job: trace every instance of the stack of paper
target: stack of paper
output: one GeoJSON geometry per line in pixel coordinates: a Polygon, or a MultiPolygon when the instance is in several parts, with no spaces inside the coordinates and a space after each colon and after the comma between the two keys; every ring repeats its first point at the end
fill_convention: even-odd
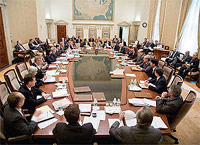
{"type": "Polygon", "coordinates": [[[119,106],[104,106],[104,109],[106,113],[110,114],[119,113],[117,114],[121,113],[121,107],[119,106]]]}
{"type": "Polygon", "coordinates": [[[65,98],[60,100],[59,100],[52,103],[53,106],[55,110],[59,110],[59,106],[62,106],[62,108],[65,108],[71,104],[73,103],[67,98],[65,98]]]}
{"type": "Polygon", "coordinates": [[[129,77],[136,77],[136,75],[134,74],[128,74],[127,72],[126,76],[129,77]]]}
{"type": "Polygon", "coordinates": [[[38,124],[38,127],[41,129],[45,128],[50,125],[57,121],[59,119],[54,118],[47,121],[43,122],[42,122],[38,124]]]}
{"type": "Polygon", "coordinates": [[[46,72],[46,76],[54,76],[59,75],[59,71],[58,73],[57,70],[49,70],[46,72]]]}
{"type": "Polygon", "coordinates": [[[123,122],[122,121],[120,122],[119,119],[108,119],[109,124],[109,128],[111,128],[111,126],[116,122],[114,121],[119,121],[120,123],[120,124],[119,127],[124,126],[123,122]]]}
{"type": "Polygon", "coordinates": [[[100,121],[99,119],[90,117],[84,117],[83,124],[90,123],[94,126],[93,127],[96,131],[97,133],[98,131],[98,129],[100,121]]]}
{"type": "Polygon", "coordinates": [[[124,75],[124,69],[117,69],[115,70],[110,72],[110,74],[117,75],[124,75]]]}
{"type": "Polygon", "coordinates": [[[56,82],[56,78],[51,76],[47,76],[47,79],[43,82],[46,83],[55,83],[56,82]]]}
{"type": "Polygon", "coordinates": [[[155,128],[166,129],[168,128],[161,118],[156,116],[155,117],[154,115],[153,120],[151,125],[155,128]]]}
{"type": "Polygon", "coordinates": [[[139,87],[135,85],[128,85],[129,92],[130,91],[140,91],[143,90],[139,87]]]}
{"type": "Polygon", "coordinates": [[[156,101],[152,100],[144,99],[146,98],[142,99],[132,98],[133,99],[128,99],[130,104],[134,105],[135,106],[156,106],[156,101]]]}
{"type": "Polygon", "coordinates": [[[49,68],[57,68],[57,66],[55,65],[49,65],[49,68]]]}
{"type": "Polygon", "coordinates": [[[126,122],[126,125],[130,127],[131,126],[135,126],[137,124],[136,117],[135,119],[136,115],[133,111],[129,110],[125,110],[127,111],[124,111],[125,115],[124,117],[126,122]]]}
{"type": "Polygon", "coordinates": [[[87,113],[91,112],[91,104],[79,104],[79,108],[81,113],[87,113]]]}
{"type": "Polygon", "coordinates": [[[68,54],[67,57],[68,59],[73,58],[74,58],[74,55],[72,54],[68,54]]]}
{"type": "Polygon", "coordinates": [[[54,114],[49,111],[45,111],[47,112],[43,112],[38,116],[37,117],[33,116],[32,120],[38,123],[46,121],[55,117],[56,116],[52,115],[54,114]],[[33,118],[34,118],[34,119],[33,120],[33,118]]]}
{"type": "Polygon", "coordinates": [[[45,112],[50,111],[48,112],[54,113],[54,111],[47,105],[45,105],[36,109],[38,111],[45,112]]]}
{"type": "Polygon", "coordinates": [[[52,92],[53,96],[53,98],[57,98],[69,96],[70,95],[67,91],[67,89],[61,89],[59,90],[54,91],[56,92],[52,92]]]}
{"type": "Polygon", "coordinates": [[[52,63],[56,64],[60,64],[62,62],[60,61],[56,61],[52,63]]]}

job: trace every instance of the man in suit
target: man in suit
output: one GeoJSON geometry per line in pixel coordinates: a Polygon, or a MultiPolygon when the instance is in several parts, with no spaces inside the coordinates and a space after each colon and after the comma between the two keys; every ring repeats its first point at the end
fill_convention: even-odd
{"type": "Polygon", "coordinates": [[[47,51],[46,58],[48,64],[52,64],[51,63],[56,61],[56,58],[51,54],[53,53],[52,50],[48,50],[50,51],[47,51]]]}
{"type": "Polygon", "coordinates": [[[174,48],[170,56],[166,58],[166,60],[164,61],[166,61],[168,65],[174,61],[176,59],[174,58],[180,57],[180,53],[178,52],[176,48],[174,48]]]}
{"type": "Polygon", "coordinates": [[[197,52],[195,53],[194,53],[192,58],[190,62],[182,65],[182,67],[181,67],[179,72],[178,75],[182,76],[183,80],[187,75],[189,71],[190,73],[191,69],[193,73],[194,72],[198,71],[199,67],[199,63],[198,54],[197,52]]]}
{"type": "Polygon", "coordinates": [[[162,94],[162,93],[167,91],[167,83],[165,77],[163,75],[163,71],[164,73],[163,69],[159,68],[158,67],[155,71],[155,74],[156,78],[154,79],[152,79],[145,83],[146,86],[151,90],[160,94],[162,94]]]}
{"type": "Polygon", "coordinates": [[[114,43],[113,47],[114,51],[119,51],[119,47],[118,43],[112,42],[114,43]]]}
{"type": "Polygon", "coordinates": [[[61,53],[60,45],[58,43],[56,46],[56,55],[59,56],[60,56],[62,52],[61,53]]]}
{"type": "MultiPolygon", "coordinates": [[[[7,138],[8,137],[14,137],[24,135],[30,135],[35,131],[37,127],[37,123],[33,121],[31,121],[29,122],[24,116],[22,112],[22,108],[24,104],[25,100],[25,99],[24,95],[19,92],[12,92],[8,97],[7,99],[8,105],[6,105],[4,109],[3,118],[4,126],[7,138]]],[[[36,111],[33,115],[34,116],[38,116],[39,114],[40,113],[36,111]]]]}
{"type": "Polygon", "coordinates": [[[155,71],[158,66],[158,61],[156,59],[152,59],[150,63],[150,65],[152,69],[151,73],[149,75],[147,74],[149,78],[150,76],[150,79],[155,79],[156,78],[155,73],[155,71]]]}
{"type": "Polygon", "coordinates": [[[30,74],[26,74],[28,75],[25,75],[24,80],[24,84],[20,87],[18,91],[22,93],[25,97],[25,102],[23,107],[24,109],[28,109],[29,113],[33,113],[35,111],[35,107],[39,105],[47,100],[47,97],[48,99],[50,95],[45,93],[41,90],[35,87],[36,80],[34,75],[30,74]],[[40,94],[41,98],[37,99],[38,94],[39,96],[40,94]]]}
{"type": "Polygon", "coordinates": [[[119,44],[119,48],[118,52],[124,54],[125,54],[125,49],[122,43],[119,44]]]}
{"type": "Polygon", "coordinates": [[[73,35],[71,39],[71,40],[74,44],[76,41],[76,39],[74,35],[73,35]]]}
{"type": "Polygon", "coordinates": [[[116,34],[113,39],[113,42],[117,43],[116,42],[118,41],[118,37],[117,39],[116,34]]]}
{"type": "Polygon", "coordinates": [[[84,39],[84,42],[82,43],[82,47],[90,47],[90,44],[87,39],[84,39]]]}
{"type": "Polygon", "coordinates": [[[30,38],[29,43],[28,45],[31,50],[35,50],[42,51],[41,46],[40,45],[36,45],[33,43],[34,41],[35,40],[31,39],[30,38]]]}
{"type": "Polygon", "coordinates": [[[38,70],[36,75],[36,79],[37,78],[41,79],[46,80],[46,75],[44,74],[41,66],[42,66],[42,58],[40,56],[36,56],[38,57],[35,57],[35,61],[32,65],[36,67],[38,70]]]}
{"type": "Polygon", "coordinates": [[[138,52],[137,58],[133,59],[134,64],[137,65],[141,65],[139,64],[143,63],[143,59],[145,55],[143,52],[143,49],[139,49],[138,52]]]}
{"type": "Polygon", "coordinates": [[[91,123],[87,123],[82,125],[82,127],[79,123],[80,119],[80,112],[79,108],[77,104],[70,104],[64,111],[64,116],[68,124],[64,123],[65,122],[59,123],[58,122],[53,130],[53,134],[59,145],[60,144],[87,144],[92,143],[94,135],[95,135],[96,131],[93,127],[91,123]]]}
{"type": "Polygon", "coordinates": [[[113,125],[111,127],[109,132],[111,136],[118,140],[120,143],[125,144],[159,144],[162,140],[162,135],[159,129],[156,129],[152,126],[151,125],[153,118],[153,113],[149,107],[145,106],[143,107],[137,111],[136,115],[137,125],[129,127],[127,126],[119,127],[120,123],[124,117],[125,113],[124,112],[120,114],[119,119],[119,121],[115,121],[113,125]]]}
{"type": "Polygon", "coordinates": [[[106,48],[104,47],[108,48],[111,48],[111,43],[108,38],[107,38],[105,42],[104,43],[103,47],[106,48]]]}
{"type": "Polygon", "coordinates": [[[137,57],[137,50],[138,52],[137,47],[134,47],[130,46],[129,48],[128,57],[131,59],[136,59],[137,57]]]}
{"type": "Polygon", "coordinates": [[[149,55],[145,55],[143,59],[143,63],[140,63],[142,64],[135,66],[140,69],[142,69],[140,70],[144,72],[149,76],[150,76],[152,72],[152,67],[150,65],[151,57],[149,55]]]}
{"type": "Polygon", "coordinates": [[[89,42],[94,42],[94,39],[92,35],[89,39],[89,42]]]}
{"type": "Polygon", "coordinates": [[[127,46],[127,45],[124,39],[122,39],[122,42],[121,42],[123,46],[127,46]]]}
{"type": "Polygon", "coordinates": [[[172,63],[173,68],[174,66],[174,68],[176,72],[176,68],[182,66],[182,64],[189,63],[191,61],[192,57],[190,55],[190,51],[186,51],[184,56],[182,57],[184,58],[176,57],[172,63]]]}
{"type": "Polygon", "coordinates": [[[177,85],[173,84],[170,88],[168,92],[167,94],[167,92],[163,92],[161,96],[162,97],[156,97],[156,112],[161,113],[163,113],[167,115],[167,117],[169,124],[172,123],[181,107],[182,107],[183,101],[183,99],[181,95],[181,87],[177,85]]]}
{"type": "Polygon", "coordinates": [[[24,51],[27,53],[25,54],[30,54],[32,58],[33,57],[35,56],[35,55],[33,51],[32,50],[28,50],[22,45],[20,41],[17,41],[17,44],[15,46],[15,50],[18,52],[24,51]]]}
{"type": "Polygon", "coordinates": [[[77,40],[76,38],[76,43],[81,43],[82,41],[79,35],[77,40]]]}

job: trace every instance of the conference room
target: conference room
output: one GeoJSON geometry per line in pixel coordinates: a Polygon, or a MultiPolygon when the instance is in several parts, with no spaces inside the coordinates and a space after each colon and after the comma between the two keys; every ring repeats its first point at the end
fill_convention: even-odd
{"type": "Polygon", "coordinates": [[[199,144],[199,128],[200,84],[200,66],[199,62],[200,54],[200,12],[200,1],[194,0],[86,0],[0,0],[0,126],[1,144],[103,144],[199,144]]]}

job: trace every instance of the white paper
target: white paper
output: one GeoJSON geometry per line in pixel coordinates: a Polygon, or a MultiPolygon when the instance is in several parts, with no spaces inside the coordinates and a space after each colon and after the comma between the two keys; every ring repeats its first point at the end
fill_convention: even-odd
{"type": "Polygon", "coordinates": [[[35,116],[32,117],[32,120],[36,122],[40,122],[54,117],[53,113],[49,112],[51,111],[45,111],[47,112],[43,112],[38,116],[37,117],[35,116]]]}
{"type": "Polygon", "coordinates": [[[151,125],[155,128],[166,129],[168,128],[161,118],[156,116],[155,117],[154,115],[153,120],[151,125]]]}
{"type": "Polygon", "coordinates": [[[145,98],[141,99],[135,98],[131,98],[133,99],[128,99],[130,104],[134,105],[135,106],[154,106],[155,108],[156,104],[156,101],[154,100],[150,100],[145,98]]]}
{"type": "Polygon", "coordinates": [[[124,69],[117,69],[113,71],[112,70],[113,75],[124,75],[124,69]]]}
{"type": "Polygon", "coordinates": [[[126,116],[124,116],[126,120],[132,119],[136,117],[136,115],[133,111],[129,110],[125,110],[127,111],[124,111],[125,115],[126,116]]]}
{"type": "Polygon", "coordinates": [[[62,105],[62,108],[65,108],[71,104],[73,103],[67,98],[65,98],[57,101],[54,101],[52,104],[55,110],[59,110],[59,105],[62,105]]]}
{"type": "Polygon", "coordinates": [[[38,111],[44,112],[49,111],[52,113],[54,113],[54,111],[47,105],[45,105],[41,107],[36,109],[38,111]]]}
{"type": "Polygon", "coordinates": [[[112,114],[117,113],[117,114],[121,113],[121,107],[119,106],[111,106],[113,107],[109,106],[104,106],[105,113],[112,114]]]}
{"type": "Polygon", "coordinates": [[[120,124],[119,127],[124,126],[123,121],[121,121],[121,122],[118,120],[120,119],[108,119],[109,124],[109,128],[111,128],[111,127],[115,122],[116,121],[117,121],[121,123],[120,124]]]}
{"type": "Polygon", "coordinates": [[[152,106],[156,107],[156,101],[155,100],[151,100],[144,98],[143,101],[144,99],[144,103],[149,104],[147,105],[152,106]]]}
{"type": "Polygon", "coordinates": [[[81,113],[84,112],[91,112],[91,104],[79,104],[79,108],[81,113]]]}
{"type": "Polygon", "coordinates": [[[55,65],[49,65],[49,68],[57,68],[57,66],[55,65]]]}
{"type": "Polygon", "coordinates": [[[144,86],[146,85],[140,83],[139,86],[143,89],[148,89],[148,86],[144,86]]]}
{"type": "Polygon", "coordinates": [[[55,70],[48,70],[46,73],[47,78],[49,76],[53,76],[60,75],[58,74],[60,73],[55,70]]]}
{"type": "Polygon", "coordinates": [[[142,89],[140,87],[133,85],[128,85],[129,92],[130,91],[141,91],[142,89]]]}
{"type": "Polygon", "coordinates": [[[43,82],[46,83],[52,83],[56,82],[56,78],[51,76],[47,76],[47,79],[43,82]]]}
{"type": "Polygon", "coordinates": [[[57,121],[59,119],[54,118],[40,123],[39,122],[38,127],[41,129],[45,128],[50,125],[57,121]]]}
{"type": "Polygon", "coordinates": [[[90,123],[92,124],[94,129],[96,129],[96,132],[98,132],[98,129],[100,121],[99,119],[90,117],[84,117],[83,124],[90,123]]]}
{"type": "Polygon", "coordinates": [[[134,74],[128,74],[127,72],[126,76],[131,77],[136,77],[136,75],[134,74]]]}
{"type": "MultiPolygon", "coordinates": [[[[105,112],[106,111],[102,110],[95,111],[93,109],[92,113],[96,113],[97,115],[97,117],[96,118],[100,120],[105,120],[106,116],[105,112]]],[[[89,116],[92,117],[92,116],[93,115],[89,116]]]]}
{"type": "Polygon", "coordinates": [[[60,116],[64,115],[64,111],[62,110],[55,113],[58,114],[60,116]]]}
{"type": "Polygon", "coordinates": [[[57,98],[69,96],[70,95],[67,91],[67,89],[60,89],[62,90],[57,90],[54,92],[52,92],[53,98],[57,98]]]}
{"type": "Polygon", "coordinates": [[[62,62],[60,61],[56,61],[54,62],[51,63],[59,64],[62,62]]]}
{"type": "Polygon", "coordinates": [[[37,99],[39,99],[43,97],[41,95],[37,95],[37,99]]]}

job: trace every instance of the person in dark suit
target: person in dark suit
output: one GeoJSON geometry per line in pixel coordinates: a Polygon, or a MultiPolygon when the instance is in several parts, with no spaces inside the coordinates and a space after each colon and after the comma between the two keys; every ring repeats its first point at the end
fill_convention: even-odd
{"type": "Polygon", "coordinates": [[[41,46],[40,45],[36,45],[33,43],[34,41],[35,40],[31,39],[30,38],[29,43],[28,45],[31,50],[35,50],[42,51],[41,46]]]}
{"type": "MultiPolygon", "coordinates": [[[[34,66],[30,66],[28,70],[28,73],[33,75],[36,76],[37,72],[38,69],[34,66]]],[[[44,84],[44,79],[36,78],[36,80],[35,87],[38,88],[44,84]]]]}
{"type": "Polygon", "coordinates": [[[191,61],[192,57],[190,55],[190,51],[186,51],[184,56],[182,57],[184,58],[176,57],[172,63],[172,67],[173,65],[175,72],[176,70],[176,68],[181,66],[186,63],[189,63],[191,61]]]}
{"type": "Polygon", "coordinates": [[[149,55],[145,55],[143,59],[143,63],[140,63],[142,64],[135,66],[140,69],[141,69],[141,71],[145,72],[148,76],[151,75],[152,71],[152,67],[150,65],[151,57],[149,55]]]}
{"type": "Polygon", "coordinates": [[[130,46],[129,48],[128,57],[131,59],[136,59],[137,57],[137,51],[138,51],[137,47],[134,47],[130,46]]]}
{"type": "Polygon", "coordinates": [[[104,49],[106,47],[107,48],[111,48],[111,43],[108,38],[107,38],[103,45],[104,49]]]}
{"type": "Polygon", "coordinates": [[[113,47],[114,51],[119,51],[119,47],[118,43],[113,42],[113,47]]]}
{"type": "Polygon", "coordinates": [[[143,59],[145,55],[143,52],[143,49],[139,49],[138,51],[137,58],[133,59],[134,64],[137,65],[141,65],[139,64],[143,63],[143,59]]]}
{"type": "Polygon", "coordinates": [[[87,39],[84,39],[84,42],[82,43],[82,47],[90,47],[90,44],[87,39]]]}
{"type": "Polygon", "coordinates": [[[63,122],[61,123],[57,123],[54,129],[53,130],[53,134],[59,145],[60,144],[91,144],[93,140],[94,134],[95,136],[96,130],[92,127],[94,126],[90,123],[83,124],[82,126],[78,123],[80,119],[80,112],[79,108],[77,104],[71,104],[64,110],[64,114],[66,121],[69,123],[67,124],[63,122]]]}
{"type": "Polygon", "coordinates": [[[102,41],[100,37],[98,37],[98,41],[102,44],[102,41]]]}
{"type": "Polygon", "coordinates": [[[162,97],[156,97],[156,112],[161,113],[163,113],[167,115],[167,117],[169,124],[172,123],[181,107],[182,107],[183,101],[183,99],[181,95],[181,87],[175,84],[171,85],[171,86],[169,90],[167,94],[167,92],[163,92],[161,96],[162,97]]]}
{"type": "Polygon", "coordinates": [[[94,42],[94,39],[92,35],[89,39],[89,42],[94,42]]]}
{"type": "Polygon", "coordinates": [[[113,42],[117,43],[116,42],[118,41],[118,37],[117,39],[116,34],[113,39],[113,42]]]}
{"type": "Polygon", "coordinates": [[[36,56],[38,57],[35,57],[35,62],[31,65],[35,66],[38,70],[36,75],[36,79],[37,78],[41,79],[46,80],[46,76],[43,72],[41,67],[42,65],[42,58],[40,56],[36,56]]]}
{"type": "Polygon", "coordinates": [[[47,51],[46,58],[47,63],[50,64],[51,64],[51,63],[56,61],[56,58],[51,54],[53,53],[52,50],[48,50],[50,51],[47,51]]]}
{"type": "Polygon", "coordinates": [[[158,61],[156,59],[152,59],[150,63],[150,65],[152,69],[151,73],[149,74],[147,74],[150,79],[155,79],[156,78],[155,73],[155,71],[158,66],[158,61]]]}
{"type": "Polygon", "coordinates": [[[59,44],[57,44],[56,47],[56,55],[59,56],[60,56],[62,52],[61,53],[61,48],[59,44]]]}
{"type": "Polygon", "coordinates": [[[76,43],[81,43],[82,41],[79,35],[77,40],[76,38],[76,43]]]}
{"type": "MultiPolygon", "coordinates": [[[[3,118],[4,126],[7,138],[8,137],[14,137],[24,135],[30,135],[35,131],[37,127],[37,123],[33,121],[31,121],[29,122],[24,116],[21,108],[23,107],[25,99],[24,95],[19,92],[13,92],[8,96],[7,103],[8,101],[8,105],[5,106],[3,114],[3,118]]],[[[37,116],[40,114],[36,111],[33,115],[33,116],[37,116]]]]}
{"type": "Polygon", "coordinates": [[[33,57],[35,56],[35,55],[33,51],[32,50],[28,50],[22,45],[20,41],[17,41],[17,44],[15,45],[15,49],[17,52],[24,51],[27,53],[25,54],[30,54],[32,58],[33,57]]]}
{"type": "Polygon", "coordinates": [[[122,39],[122,42],[121,42],[123,46],[127,46],[127,45],[124,39],[122,39]]]}
{"type": "Polygon", "coordinates": [[[180,57],[180,53],[178,52],[176,48],[174,48],[170,56],[166,58],[166,60],[164,61],[166,61],[168,65],[174,61],[176,59],[174,58],[180,57]]]}
{"type": "Polygon", "coordinates": [[[118,52],[124,54],[125,54],[125,49],[122,43],[119,44],[119,48],[118,52]]]}
{"type": "Polygon", "coordinates": [[[192,58],[190,62],[182,65],[182,67],[181,67],[179,72],[178,75],[179,75],[184,79],[187,75],[189,71],[190,73],[191,69],[193,73],[194,72],[198,71],[199,67],[199,63],[198,54],[197,52],[195,53],[194,53],[192,58]]]}
{"type": "Polygon", "coordinates": [[[145,106],[143,107],[137,111],[136,115],[137,125],[129,127],[127,126],[119,127],[120,123],[124,117],[125,113],[124,112],[120,114],[119,119],[119,121],[115,121],[113,125],[111,127],[109,131],[110,135],[119,141],[120,143],[125,144],[159,144],[162,140],[163,138],[161,133],[159,129],[156,129],[152,126],[151,125],[153,118],[153,113],[149,107],[145,106]]]}
{"type": "Polygon", "coordinates": [[[156,92],[160,94],[162,94],[162,93],[167,91],[167,83],[165,77],[163,75],[163,71],[164,73],[163,69],[159,68],[158,67],[155,71],[155,74],[156,78],[154,79],[152,79],[145,83],[146,87],[147,85],[149,89],[156,92]]]}
{"type": "Polygon", "coordinates": [[[71,39],[72,42],[75,43],[76,43],[76,39],[74,35],[73,35],[71,39]]]}
{"type": "Polygon", "coordinates": [[[35,107],[46,101],[47,99],[50,95],[45,93],[41,90],[35,87],[36,80],[34,75],[30,74],[26,74],[28,75],[25,75],[24,80],[24,84],[20,87],[18,91],[22,93],[25,97],[25,102],[23,107],[24,109],[28,109],[28,112],[32,114],[35,110],[35,107]],[[38,95],[42,96],[41,98],[37,99],[37,97],[38,95]]]}

